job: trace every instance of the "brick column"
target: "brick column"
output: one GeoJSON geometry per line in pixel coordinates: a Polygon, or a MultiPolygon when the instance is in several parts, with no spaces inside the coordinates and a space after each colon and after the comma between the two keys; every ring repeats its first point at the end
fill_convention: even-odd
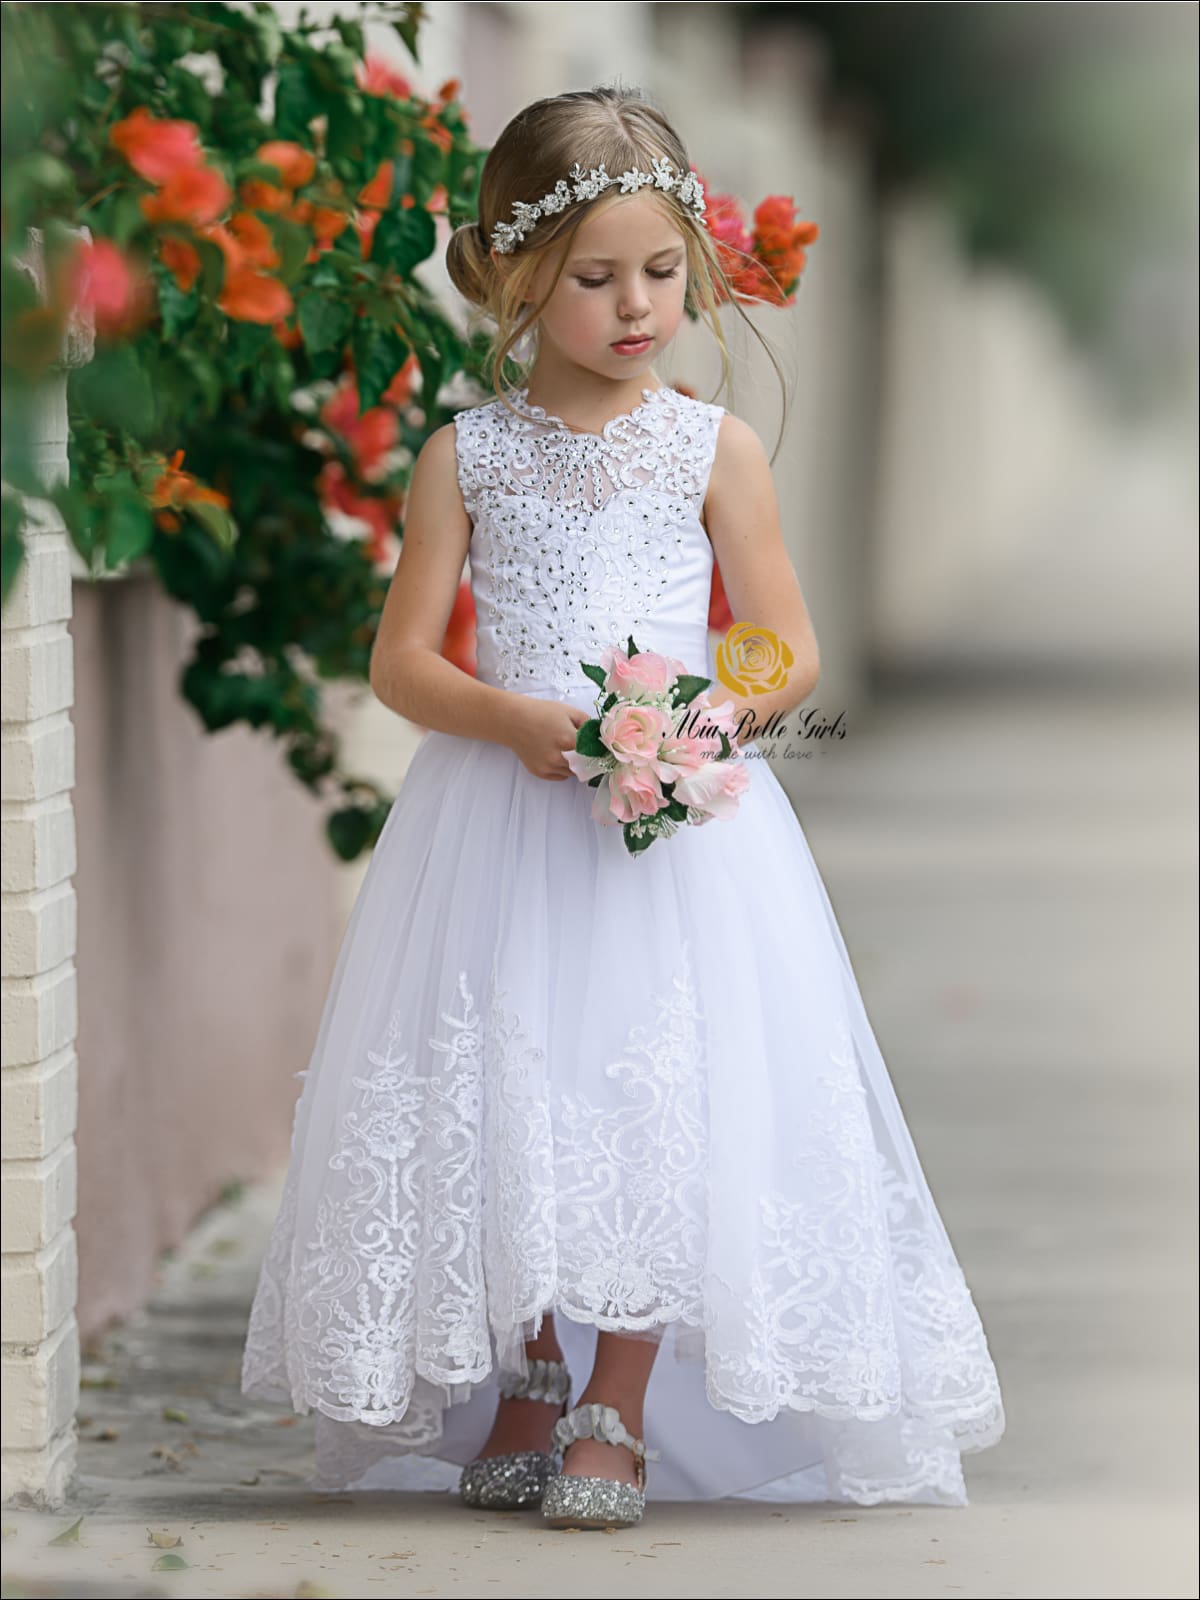
{"type": "MultiPolygon", "coordinates": [[[[79,1389],[79,1336],[75,1313],[77,1261],[73,1219],[76,1207],[76,902],[71,876],[75,872],[73,703],[71,548],[61,520],[48,502],[30,499],[24,533],[26,557],[2,615],[0,831],[2,835],[2,1024],[0,1030],[2,1113],[0,1184],[2,1188],[3,1410],[0,1432],[0,1499],[50,1509],[62,1506],[75,1466],[75,1418],[79,1389]]],[[[59,363],[29,390],[28,401],[35,423],[35,466],[47,488],[68,476],[66,370],[91,359],[92,329],[78,321],[67,331],[59,363]]],[[[43,288],[40,236],[32,231],[24,266],[43,288]]]]}

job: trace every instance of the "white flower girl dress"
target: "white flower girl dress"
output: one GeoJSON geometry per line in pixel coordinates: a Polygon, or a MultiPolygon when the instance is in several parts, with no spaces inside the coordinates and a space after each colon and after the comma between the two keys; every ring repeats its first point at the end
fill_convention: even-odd
{"type": "MultiPolygon", "coordinates": [[[[769,761],[746,746],[750,785],[734,818],[684,827],[637,857],[592,815],[593,789],[577,780],[539,780],[502,744],[428,730],[417,748],[374,852],[344,937],[296,1111],[285,1188],[253,1304],[241,1371],[243,1393],[317,1412],[315,1489],[453,1488],[490,1433],[501,1375],[528,1372],[523,1345],[551,1309],[577,1397],[589,1374],[598,1328],[662,1339],[645,1400],[644,1437],[663,1457],[648,1476],[646,1499],[752,1498],[795,1501],[967,1503],[960,1457],[995,1443],[1005,1430],[1001,1394],[980,1318],[924,1177],[807,840],[769,761]]],[[[495,399],[455,417],[459,482],[473,526],[469,555],[481,682],[593,709],[598,689],[578,665],[629,637],[716,679],[707,621],[714,555],[700,519],[722,408],[660,385],[597,434],[578,434],[515,391],[520,421],[495,399]]]]}

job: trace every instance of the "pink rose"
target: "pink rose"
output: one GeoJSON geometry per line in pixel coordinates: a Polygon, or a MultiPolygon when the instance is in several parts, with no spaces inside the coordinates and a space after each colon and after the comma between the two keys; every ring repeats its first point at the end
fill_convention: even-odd
{"type": "Polygon", "coordinates": [[[723,731],[732,739],[740,723],[741,713],[736,713],[733,700],[727,699],[719,704],[712,703],[713,688],[711,687],[692,699],[688,708],[689,713],[697,712],[697,726],[702,727],[706,724],[711,724],[716,730],[723,731]]]}
{"type": "Polygon", "coordinates": [[[672,733],[661,743],[657,765],[658,776],[667,784],[685,776],[692,776],[711,760],[708,750],[712,741],[687,735],[672,733]]]}
{"type": "Polygon", "coordinates": [[[664,695],[675,677],[688,671],[684,663],[651,651],[642,652],[632,657],[618,647],[610,647],[602,653],[600,665],[606,669],[605,689],[633,700],[664,695]]]}
{"type": "Polygon", "coordinates": [[[605,773],[610,770],[608,758],[584,755],[572,748],[564,751],[564,758],[573,774],[587,784],[598,773],[605,773]]]}
{"type": "Polygon", "coordinates": [[[609,809],[619,822],[630,822],[644,816],[653,816],[664,807],[665,800],[658,778],[649,766],[620,767],[608,777],[609,809]]]}
{"type": "Polygon", "coordinates": [[[701,820],[727,819],[733,816],[737,808],[737,797],[749,787],[749,778],[744,759],[735,757],[720,761],[706,761],[697,773],[681,778],[674,789],[674,798],[707,814],[701,820]]]}
{"type": "Polygon", "coordinates": [[[654,761],[657,757],[660,743],[672,733],[673,724],[665,711],[651,705],[617,703],[601,720],[600,737],[619,762],[638,765],[654,761]]]}

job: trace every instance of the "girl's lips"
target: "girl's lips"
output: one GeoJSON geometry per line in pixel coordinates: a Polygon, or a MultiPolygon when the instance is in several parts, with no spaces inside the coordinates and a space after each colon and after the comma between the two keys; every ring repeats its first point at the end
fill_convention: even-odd
{"type": "Polygon", "coordinates": [[[634,348],[638,348],[651,342],[651,336],[646,336],[636,339],[628,339],[615,342],[613,347],[619,349],[634,348]]]}

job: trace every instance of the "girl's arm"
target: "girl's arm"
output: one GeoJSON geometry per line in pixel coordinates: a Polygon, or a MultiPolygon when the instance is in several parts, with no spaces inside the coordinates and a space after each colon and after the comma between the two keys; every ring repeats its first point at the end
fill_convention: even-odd
{"type": "Polygon", "coordinates": [[[714,703],[733,700],[735,719],[748,710],[753,715],[742,720],[736,742],[740,745],[750,740],[774,712],[784,713],[800,703],[814,690],[820,674],[819,649],[801,589],[784,543],[777,498],[768,458],[756,431],[742,419],[729,413],[722,417],[704,507],[705,521],[734,621],[768,629],[791,648],[794,660],[783,686],[763,694],[743,696],[727,688],[718,676],[708,692],[714,703]]]}
{"type": "Polygon", "coordinates": [[[409,487],[400,553],[382,612],[370,662],[369,677],[372,690],[385,706],[424,728],[509,745],[514,696],[499,687],[482,683],[441,655],[446,630],[460,585],[472,528],[457,479],[454,423],[436,429],[423,445],[415,461],[409,487]]]}

